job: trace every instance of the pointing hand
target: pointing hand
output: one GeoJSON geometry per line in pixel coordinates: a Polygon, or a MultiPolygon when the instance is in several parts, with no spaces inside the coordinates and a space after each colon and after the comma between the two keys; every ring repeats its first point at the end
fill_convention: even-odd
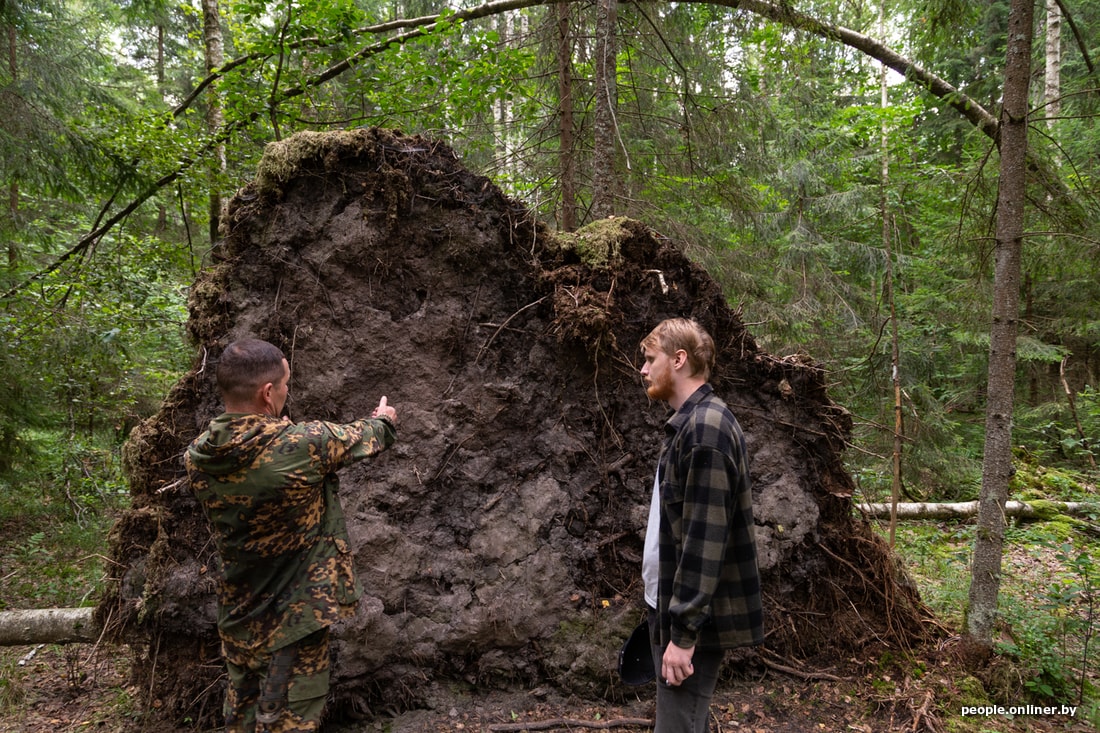
{"type": "Polygon", "coordinates": [[[372,413],[373,418],[385,417],[395,424],[396,424],[397,420],[396,410],[387,404],[387,396],[382,396],[377,407],[376,407],[372,413]]]}

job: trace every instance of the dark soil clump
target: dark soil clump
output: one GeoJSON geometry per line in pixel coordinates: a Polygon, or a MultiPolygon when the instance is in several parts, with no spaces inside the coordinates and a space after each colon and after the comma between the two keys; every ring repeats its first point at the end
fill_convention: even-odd
{"type": "Polygon", "coordinates": [[[97,611],[115,630],[144,633],[151,643],[136,666],[143,688],[168,716],[205,720],[218,709],[220,665],[214,627],[213,550],[201,511],[189,492],[179,456],[219,408],[212,367],[225,344],[244,335],[269,339],[287,353],[292,369],[290,410],[295,418],[344,421],[367,415],[382,394],[400,411],[399,443],[377,460],[342,475],[342,496],[366,594],[355,617],[337,631],[333,711],[341,715],[395,713],[431,703],[456,684],[502,689],[547,689],[588,699],[622,700],[628,693],[613,673],[617,648],[641,614],[639,576],[642,535],[665,409],[647,401],[637,373],[639,340],[662,318],[692,316],[713,333],[721,351],[713,384],[742,422],[751,453],[760,562],[765,584],[768,654],[800,660],[843,660],[871,643],[901,650],[925,637],[924,609],[875,533],[851,515],[851,481],[840,463],[851,418],[826,395],[824,374],[808,358],[777,358],[760,350],[714,280],[671,242],[636,221],[610,218],[571,235],[553,234],[488,180],[465,169],[449,147],[433,140],[382,130],[300,134],[269,146],[256,178],[230,202],[224,239],[192,290],[189,328],[197,347],[194,369],[178,383],[157,415],[134,430],[126,451],[134,507],[113,532],[114,583],[97,611]]]}

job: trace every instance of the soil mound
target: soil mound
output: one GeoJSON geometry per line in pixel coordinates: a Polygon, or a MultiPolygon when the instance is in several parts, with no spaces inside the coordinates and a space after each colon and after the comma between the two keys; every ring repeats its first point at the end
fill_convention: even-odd
{"type": "Polygon", "coordinates": [[[197,347],[194,369],[175,386],[159,413],[134,430],[126,450],[134,506],[112,533],[113,583],[97,612],[113,629],[141,632],[150,641],[136,661],[151,703],[174,717],[202,720],[220,707],[219,662],[214,622],[213,551],[204,519],[186,484],[180,453],[220,410],[211,368],[225,344],[248,334],[279,344],[292,363],[290,410],[295,418],[345,421],[368,414],[383,393],[400,413],[398,443],[376,461],[343,472],[342,496],[366,594],[355,617],[337,631],[333,711],[376,713],[426,704],[456,682],[498,687],[551,685],[582,697],[622,695],[614,670],[617,648],[641,615],[640,538],[666,409],[647,401],[637,373],[639,340],[663,317],[690,316],[709,328],[721,350],[713,385],[737,414],[749,442],[769,650],[788,657],[845,657],[872,641],[902,647],[922,634],[920,600],[900,577],[883,543],[850,513],[851,480],[839,462],[851,420],[826,394],[824,375],[808,358],[776,358],[760,350],[714,281],[673,242],[635,221],[610,218],[569,236],[549,231],[487,179],[467,171],[447,145],[424,137],[367,129],[332,133],[304,133],[268,146],[255,181],[237,193],[229,206],[225,237],[192,289],[189,328],[197,347]]]}

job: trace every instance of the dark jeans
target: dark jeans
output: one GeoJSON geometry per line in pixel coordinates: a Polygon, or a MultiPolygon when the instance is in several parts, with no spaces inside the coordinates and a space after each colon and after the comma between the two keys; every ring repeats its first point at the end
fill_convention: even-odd
{"type": "MultiPolygon", "coordinates": [[[[692,657],[693,674],[678,686],[671,686],[665,683],[661,677],[662,647],[654,645],[652,651],[657,674],[656,719],[653,733],[707,733],[709,729],[710,703],[717,681],[724,654],[722,650],[696,648],[692,657]]],[[[656,612],[650,609],[649,620],[652,631],[656,623],[656,612]]]]}

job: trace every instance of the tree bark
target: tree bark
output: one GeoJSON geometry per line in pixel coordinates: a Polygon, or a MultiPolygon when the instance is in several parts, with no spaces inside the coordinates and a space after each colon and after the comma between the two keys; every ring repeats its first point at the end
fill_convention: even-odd
{"type": "MultiPolygon", "coordinates": [[[[901,502],[896,505],[898,519],[912,520],[933,519],[968,519],[978,515],[979,501],[964,502],[936,503],[916,502],[901,502]]],[[[1028,519],[1043,519],[1055,514],[1075,515],[1093,512],[1100,510],[1100,504],[1093,502],[1057,502],[1051,501],[1035,502],[1009,501],[1005,503],[1004,516],[1028,519]]],[[[857,504],[857,508],[871,518],[882,519],[890,518],[894,504],[890,502],[857,504]]]]}
{"type": "Polygon", "coordinates": [[[1022,242],[1026,196],[1026,173],[1029,77],[1031,66],[1033,0],[1012,0],[1009,19],[1002,112],[1000,118],[1000,171],[995,230],[995,269],[988,377],[988,395],[982,477],[976,542],[973,557],[966,632],[976,647],[987,652],[992,651],[992,632],[997,613],[1005,524],[1004,514],[1012,468],[1012,437],[1022,242]]]}
{"type": "Polygon", "coordinates": [[[617,92],[616,87],[617,54],[616,31],[617,0],[597,0],[597,11],[595,62],[595,109],[593,131],[594,138],[593,145],[592,219],[602,219],[614,214],[614,193],[617,189],[614,170],[615,146],[615,125],[614,110],[617,92]]]}
{"type": "MultiPolygon", "coordinates": [[[[7,58],[12,87],[17,87],[18,73],[17,36],[14,24],[10,24],[6,26],[7,58]]],[[[9,216],[13,227],[17,225],[20,199],[18,182],[12,181],[8,187],[8,199],[7,204],[9,216]]],[[[14,236],[9,236],[7,246],[7,263],[8,269],[14,272],[19,259],[19,250],[14,236]]]]}
{"type": "MultiPolygon", "coordinates": [[[[888,193],[889,177],[889,143],[887,122],[885,115],[880,127],[881,149],[880,213],[881,217],[883,250],[886,254],[886,281],[884,290],[887,297],[891,327],[891,356],[894,420],[891,503],[894,508],[900,501],[902,479],[902,456],[904,432],[902,393],[900,371],[900,341],[894,289],[894,278],[891,222],[888,193]]],[[[884,110],[889,108],[888,74],[887,68],[883,63],[880,78],[880,107],[884,110]]],[[[891,548],[895,546],[897,511],[890,513],[889,542],[891,548]]],[[[885,37],[885,3],[879,3],[879,32],[885,37]]]]}
{"type": "Polygon", "coordinates": [[[1052,127],[1060,112],[1061,47],[1061,32],[1062,14],[1057,0],[1046,0],[1045,62],[1044,85],[1044,102],[1048,128],[1052,127]]]}
{"type": "Polygon", "coordinates": [[[55,644],[81,642],[86,643],[98,641],[103,630],[93,620],[94,608],[88,608],[56,608],[6,611],[0,612],[0,646],[18,646],[45,643],[55,644]]]}
{"type": "Polygon", "coordinates": [[[573,85],[573,38],[570,9],[570,3],[562,1],[556,4],[559,35],[558,40],[559,116],[559,179],[561,190],[558,227],[561,231],[572,232],[577,228],[576,205],[576,194],[577,186],[574,150],[573,85]]]}
{"type": "MultiPolygon", "coordinates": [[[[214,74],[224,64],[224,46],[220,23],[220,13],[217,0],[202,0],[206,74],[214,74]]],[[[209,197],[209,234],[211,242],[217,241],[222,205],[219,181],[227,166],[225,143],[214,145],[209,197]]],[[[224,124],[224,115],[220,94],[214,89],[208,96],[208,102],[206,120],[208,133],[212,137],[216,137],[224,124]]]]}

